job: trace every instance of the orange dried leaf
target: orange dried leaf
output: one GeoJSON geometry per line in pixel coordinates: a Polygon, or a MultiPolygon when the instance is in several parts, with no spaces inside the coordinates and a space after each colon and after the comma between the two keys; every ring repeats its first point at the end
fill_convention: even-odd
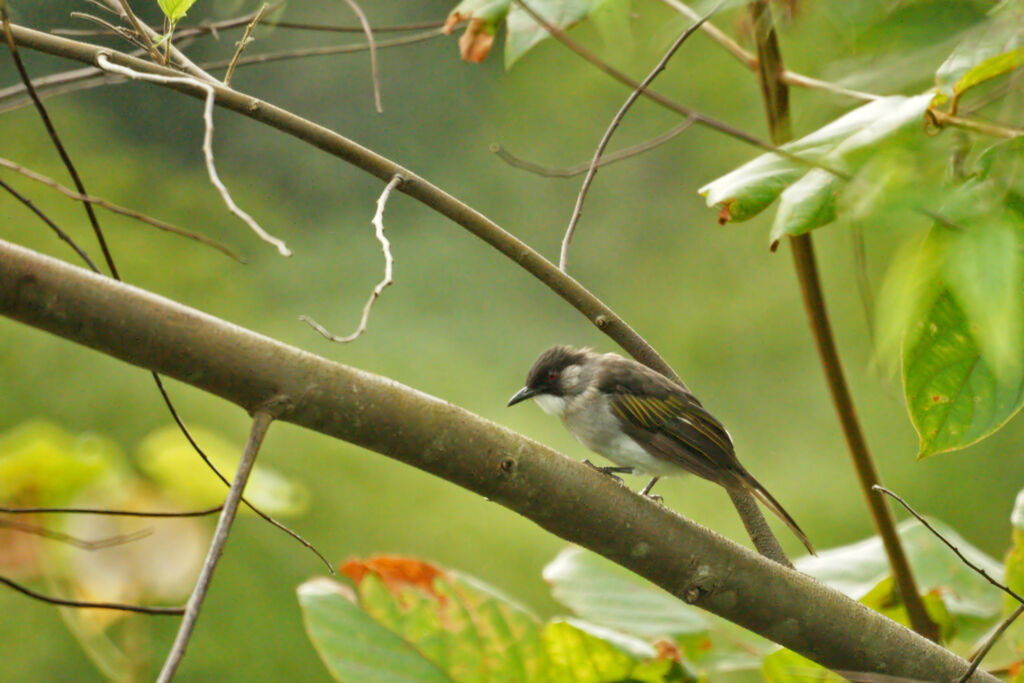
{"type": "Polygon", "coordinates": [[[494,29],[489,23],[477,18],[473,18],[469,22],[459,41],[460,55],[463,60],[472,63],[480,63],[488,56],[494,41],[494,29]]]}
{"type": "Polygon", "coordinates": [[[720,225],[724,225],[732,220],[732,216],[730,210],[730,202],[723,202],[720,209],[718,218],[718,222],[720,225]]]}
{"type": "Polygon", "coordinates": [[[378,577],[392,593],[397,593],[398,589],[411,585],[436,596],[433,584],[435,577],[445,576],[444,572],[435,566],[419,560],[400,556],[376,555],[365,560],[353,559],[342,564],[339,569],[342,574],[350,578],[358,585],[368,573],[378,577]]]}
{"type": "Polygon", "coordinates": [[[682,662],[684,658],[683,652],[675,642],[665,639],[654,642],[654,646],[657,653],[657,659],[661,660],[670,659],[675,661],[682,662]]]}

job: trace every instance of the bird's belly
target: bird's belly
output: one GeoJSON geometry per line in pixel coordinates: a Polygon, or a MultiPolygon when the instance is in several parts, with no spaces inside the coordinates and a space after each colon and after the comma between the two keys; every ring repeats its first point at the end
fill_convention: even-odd
{"type": "Polygon", "coordinates": [[[671,476],[686,473],[680,467],[668,461],[652,456],[635,441],[620,430],[610,430],[590,428],[586,422],[574,424],[570,420],[566,420],[567,426],[580,442],[595,452],[605,457],[618,465],[633,468],[638,472],[655,476],[671,476]]]}

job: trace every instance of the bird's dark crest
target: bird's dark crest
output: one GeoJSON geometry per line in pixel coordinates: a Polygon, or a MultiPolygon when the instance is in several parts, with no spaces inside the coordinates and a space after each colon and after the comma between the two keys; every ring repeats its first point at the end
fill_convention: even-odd
{"type": "Polygon", "coordinates": [[[585,348],[581,349],[563,345],[558,345],[545,350],[534,363],[527,376],[526,386],[533,387],[543,384],[549,372],[559,373],[568,366],[584,362],[590,350],[585,348]]]}

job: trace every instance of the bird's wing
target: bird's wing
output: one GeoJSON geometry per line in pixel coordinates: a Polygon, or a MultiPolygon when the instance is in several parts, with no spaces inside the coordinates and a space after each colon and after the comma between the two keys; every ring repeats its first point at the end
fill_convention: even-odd
{"type": "Polygon", "coordinates": [[[609,399],[612,411],[626,432],[643,447],[654,455],[668,460],[697,475],[723,484],[733,479],[733,474],[742,469],[736,458],[730,437],[719,421],[706,411],[694,396],[658,373],[623,359],[624,365],[611,364],[599,379],[599,387],[609,399]]]}

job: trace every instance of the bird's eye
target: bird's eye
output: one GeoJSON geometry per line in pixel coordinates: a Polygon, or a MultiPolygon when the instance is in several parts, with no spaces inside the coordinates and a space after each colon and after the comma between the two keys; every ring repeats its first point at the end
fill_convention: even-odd
{"type": "Polygon", "coordinates": [[[546,377],[547,382],[551,383],[555,382],[558,378],[558,372],[553,370],[547,372],[546,377]]]}

